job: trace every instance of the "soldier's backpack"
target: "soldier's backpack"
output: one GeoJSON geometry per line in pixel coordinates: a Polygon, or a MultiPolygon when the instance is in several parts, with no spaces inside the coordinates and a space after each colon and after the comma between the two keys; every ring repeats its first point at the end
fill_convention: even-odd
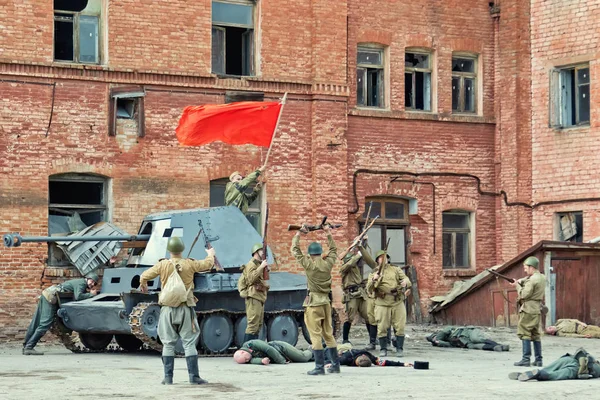
{"type": "Polygon", "coordinates": [[[242,272],[238,280],[237,285],[238,291],[241,297],[245,299],[248,295],[248,283],[245,276],[244,271],[243,269],[242,272]]]}
{"type": "Polygon", "coordinates": [[[188,292],[180,276],[178,270],[182,268],[178,263],[174,264],[170,259],[169,261],[173,266],[173,270],[167,282],[161,289],[159,296],[159,304],[164,306],[177,307],[188,300],[188,292]]]}

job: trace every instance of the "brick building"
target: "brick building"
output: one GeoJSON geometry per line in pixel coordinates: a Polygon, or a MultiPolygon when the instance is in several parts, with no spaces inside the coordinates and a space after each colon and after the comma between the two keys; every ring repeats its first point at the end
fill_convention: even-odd
{"type": "MultiPolygon", "coordinates": [[[[444,292],[457,280],[512,257],[540,239],[588,240],[600,234],[597,194],[600,182],[596,179],[600,93],[593,82],[599,75],[600,1],[521,1],[517,0],[436,2],[423,0],[389,2],[345,0],[287,1],[243,0],[143,2],[128,0],[25,0],[7,4],[0,11],[0,232],[45,235],[105,219],[133,234],[144,215],[154,211],[216,205],[223,180],[234,170],[249,172],[264,160],[266,149],[217,143],[199,148],[180,148],[173,133],[184,106],[252,98],[274,100],[289,92],[274,146],[262,199],[252,210],[256,218],[268,198],[271,232],[280,232],[272,245],[280,269],[300,273],[289,253],[288,222],[315,221],[324,214],[345,226],[334,235],[344,245],[357,233],[370,200],[381,221],[370,234],[371,247],[377,248],[389,241],[394,263],[414,266],[422,306],[426,306],[428,297],[444,292]]],[[[22,336],[41,287],[77,274],[47,244],[32,244],[0,252],[0,337],[22,336]]]]}

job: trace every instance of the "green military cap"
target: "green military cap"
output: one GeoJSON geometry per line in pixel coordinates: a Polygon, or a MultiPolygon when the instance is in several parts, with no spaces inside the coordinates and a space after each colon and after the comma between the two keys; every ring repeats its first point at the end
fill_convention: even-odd
{"type": "Polygon", "coordinates": [[[308,247],[308,254],[311,255],[318,255],[322,254],[322,245],[316,242],[312,242],[308,247]]]}
{"type": "Polygon", "coordinates": [[[92,279],[95,283],[98,283],[99,281],[99,277],[96,273],[92,272],[91,272],[86,275],[87,280],[88,279],[92,279]]]}
{"type": "Polygon", "coordinates": [[[233,182],[233,178],[234,179],[236,175],[240,175],[241,177],[241,173],[237,171],[236,171],[232,173],[229,178],[231,182],[232,180],[233,182]]]}
{"type": "Polygon", "coordinates": [[[168,242],[167,246],[167,250],[171,253],[182,253],[185,248],[185,246],[181,238],[179,237],[171,237],[168,242]]]}
{"type": "Polygon", "coordinates": [[[533,256],[529,256],[524,262],[524,264],[535,268],[538,269],[539,267],[539,259],[533,256]]]}
{"type": "Polygon", "coordinates": [[[379,250],[376,254],[375,256],[375,260],[376,260],[382,255],[386,254],[387,253],[383,250],[379,250]]]}
{"type": "Polygon", "coordinates": [[[251,253],[253,255],[259,250],[263,248],[263,245],[260,243],[256,243],[258,244],[254,244],[252,248],[251,253]]]}

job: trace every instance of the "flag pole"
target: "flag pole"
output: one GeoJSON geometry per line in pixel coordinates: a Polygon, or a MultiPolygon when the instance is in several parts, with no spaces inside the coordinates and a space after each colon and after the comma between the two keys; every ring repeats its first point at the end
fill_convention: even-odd
{"type": "Polygon", "coordinates": [[[283,110],[284,107],[286,103],[287,96],[287,92],[285,92],[283,97],[281,101],[282,106],[274,129],[272,138],[266,157],[262,167],[266,166],[270,155],[277,130],[283,110]]]}

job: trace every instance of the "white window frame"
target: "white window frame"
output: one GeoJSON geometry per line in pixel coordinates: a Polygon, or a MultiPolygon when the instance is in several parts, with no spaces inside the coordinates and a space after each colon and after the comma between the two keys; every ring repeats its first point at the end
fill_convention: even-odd
{"type": "Polygon", "coordinates": [[[357,79],[356,106],[361,108],[380,109],[385,109],[386,107],[386,64],[386,52],[384,47],[365,44],[359,44],[357,47],[357,64],[356,69],[357,79]],[[369,70],[376,70],[378,74],[377,78],[379,87],[377,96],[379,105],[369,105],[369,84],[368,82],[369,70]],[[368,52],[379,52],[381,61],[379,64],[358,63],[358,55],[361,51],[368,52]],[[364,101],[363,103],[359,103],[358,88],[359,84],[362,86],[364,101]],[[364,70],[362,77],[362,82],[358,79],[359,70],[364,70]]]}

